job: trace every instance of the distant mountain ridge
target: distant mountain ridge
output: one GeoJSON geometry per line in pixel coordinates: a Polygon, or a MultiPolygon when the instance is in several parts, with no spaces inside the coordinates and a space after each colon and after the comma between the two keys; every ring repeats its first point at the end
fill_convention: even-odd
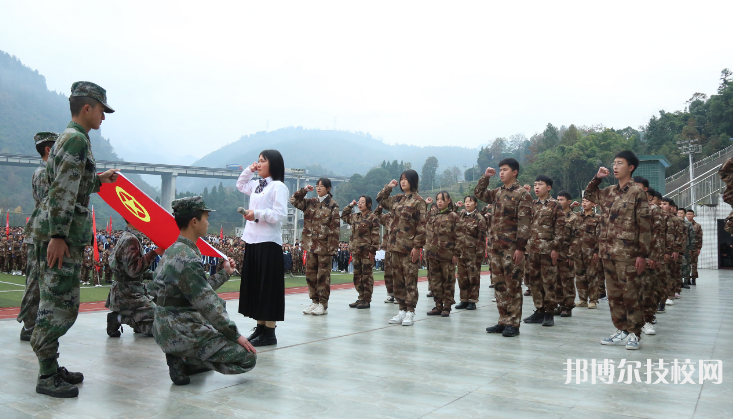
{"type": "MultiPolygon", "coordinates": [[[[283,155],[286,167],[297,168],[318,164],[340,176],[350,176],[356,173],[364,174],[384,160],[397,160],[411,163],[413,168],[419,172],[428,157],[435,156],[439,162],[439,171],[455,165],[463,170],[463,165],[471,165],[475,164],[479,149],[456,146],[429,146],[421,147],[401,144],[395,145],[384,144],[367,133],[313,129],[306,129],[302,127],[290,127],[267,132],[263,131],[248,135],[209,154],[193,163],[194,166],[223,167],[228,164],[237,164],[245,166],[255,161],[262,150],[268,148],[278,149],[283,155]]],[[[200,192],[204,186],[210,187],[219,184],[219,180],[184,178],[179,177],[176,188],[180,191],[200,192]]]]}

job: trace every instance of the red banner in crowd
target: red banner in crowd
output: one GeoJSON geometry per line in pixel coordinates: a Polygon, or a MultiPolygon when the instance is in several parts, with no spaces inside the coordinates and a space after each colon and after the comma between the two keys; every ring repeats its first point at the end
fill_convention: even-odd
{"type": "Polygon", "coordinates": [[[9,217],[9,211],[8,209],[6,220],[6,236],[9,236],[10,232],[9,217]]]}
{"type": "MultiPolygon", "coordinates": [[[[93,252],[94,260],[97,262],[101,261],[100,260],[98,248],[97,234],[96,225],[96,220],[94,208],[92,205],[93,228],[93,252]]],[[[96,263],[95,266],[95,270],[98,272],[100,269],[100,265],[99,267],[96,263]]]]}
{"type": "Polygon", "coordinates": [[[110,216],[110,219],[108,227],[108,232],[111,233],[112,233],[113,229],[113,223],[112,216],[110,216]]]}
{"type": "Polygon", "coordinates": [[[220,240],[222,240],[223,242],[224,238],[223,229],[223,225],[221,226],[220,235],[220,240]]]}
{"type": "MultiPolygon", "coordinates": [[[[120,174],[116,182],[102,184],[98,195],[133,226],[144,234],[159,247],[166,249],[172,245],[179,238],[179,230],[175,222],[173,215],[166,210],[137,187],[125,177],[120,174]]],[[[196,244],[203,255],[224,259],[225,255],[200,238],[196,244]]]]}

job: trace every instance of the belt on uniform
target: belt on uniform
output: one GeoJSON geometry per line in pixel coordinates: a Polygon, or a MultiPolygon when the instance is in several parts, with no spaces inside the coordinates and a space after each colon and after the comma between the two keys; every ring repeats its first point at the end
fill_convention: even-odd
{"type": "Polygon", "coordinates": [[[87,208],[90,202],[90,196],[88,195],[84,196],[86,197],[81,198],[77,198],[77,203],[87,208]]]}
{"type": "Polygon", "coordinates": [[[191,303],[185,298],[169,298],[163,297],[159,305],[167,307],[188,308],[192,308],[191,303]]]}

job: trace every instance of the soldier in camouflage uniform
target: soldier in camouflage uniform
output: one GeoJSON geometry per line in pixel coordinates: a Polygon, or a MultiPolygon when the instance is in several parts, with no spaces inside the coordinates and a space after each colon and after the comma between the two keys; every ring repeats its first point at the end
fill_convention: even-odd
{"type": "Polygon", "coordinates": [[[350,238],[350,247],[353,259],[353,280],[358,296],[356,302],[349,305],[351,308],[366,309],[370,308],[374,283],[373,274],[374,258],[379,246],[379,219],[371,210],[372,200],[370,196],[361,196],[358,201],[353,201],[343,209],[341,219],[350,226],[352,234],[350,238]],[[358,204],[359,213],[352,213],[353,207],[358,204]]]}
{"type": "Polygon", "coordinates": [[[559,255],[557,263],[558,269],[558,281],[556,287],[556,301],[558,305],[555,315],[559,315],[562,317],[570,317],[575,306],[576,287],[575,286],[575,272],[573,260],[570,255],[570,248],[573,238],[576,234],[575,226],[578,215],[571,209],[579,205],[578,201],[572,202],[572,197],[568,192],[563,191],[558,194],[557,200],[560,204],[565,215],[565,228],[562,246],[559,255]]]}
{"type": "MultiPolygon", "coordinates": [[[[723,163],[718,173],[722,181],[726,184],[726,188],[723,194],[723,201],[733,206],[733,157],[723,163]]],[[[733,210],[726,218],[726,223],[724,228],[728,233],[733,234],[733,210]]]]}
{"type": "Polygon", "coordinates": [[[430,277],[435,307],[426,314],[430,316],[437,315],[444,317],[449,317],[452,306],[455,302],[454,297],[456,278],[455,274],[458,257],[456,247],[458,243],[457,230],[460,217],[457,212],[447,191],[441,191],[436,196],[434,206],[432,197],[425,200],[428,207],[426,227],[426,239],[424,250],[429,262],[430,277]]]}
{"type": "MultiPolygon", "coordinates": [[[[198,238],[205,236],[208,226],[209,210],[201,196],[178,199],[172,202],[173,213],[180,231],[180,237],[165,253],[157,270],[154,282],[157,303],[154,307],[153,334],[156,342],[165,354],[171,380],[175,385],[185,385],[191,383],[188,375],[212,369],[224,374],[237,374],[249,372],[256,364],[256,350],[239,332],[235,323],[229,319],[225,302],[217,295],[216,290],[229,279],[236,266],[233,260],[225,261],[223,271],[207,277],[201,262],[201,254],[196,244],[198,238]]],[[[134,275],[141,273],[141,269],[135,269],[134,275]]]]}
{"type": "Polygon", "coordinates": [[[615,156],[613,168],[618,184],[599,190],[600,182],[611,173],[605,167],[601,167],[598,172],[585,189],[585,198],[599,206],[602,210],[599,224],[600,232],[598,241],[599,255],[603,263],[612,321],[618,331],[600,342],[605,345],[625,345],[628,350],[640,349],[640,336],[643,325],[643,311],[640,303],[641,283],[640,276],[646,267],[651,251],[651,222],[648,202],[645,192],[632,181],[633,171],[639,166],[639,161],[635,154],[630,151],[622,151],[615,156]]]}
{"type": "Polygon", "coordinates": [[[385,252],[383,263],[384,280],[388,296],[384,302],[389,303],[398,304],[398,301],[394,298],[393,277],[392,268],[393,264],[391,255],[387,250],[387,246],[390,240],[392,213],[391,212],[383,213],[383,209],[380,204],[374,212],[377,216],[381,225],[384,226],[384,232],[381,243],[382,243],[381,247],[385,252]]]}
{"type": "Polygon", "coordinates": [[[0,272],[7,273],[8,253],[8,247],[9,245],[6,236],[3,236],[0,245],[0,272]]]}
{"type": "Polygon", "coordinates": [[[690,208],[686,212],[686,217],[690,222],[693,226],[694,231],[695,235],[695,249],[691,253],[691,269],[690,280],[689,285],[696,285],[696,279],[699,277],[697,268],[698,260],[702,247],[703,233],[701,225],[694,220],[695,215],[694,210],[690,208]]]}
{"type": "Polygon", "coordinates": [[[83,380],[82,373],[70,373],[58,364],[59,345],[58,340],[74,323],[79,311],[79,282],[84,246],[90,243],[93,237],[91,213],[88,208],[90,194],[98,191],[101,183],[113,183],[117,177],[116,169],[109,170],[100,175],[96,174],[96,167],[88,134],[90,129],[99,129],[105,113],[114,112],[106,103],[106,91],[96,84],[88,82],[76,82],[72,86],[69,100],[72,118],[66,129],[58,138],[50,153],[47,164],[48,196],[42,201],[31,228],[34,240],[34,258],[48,263],[40,263],[40,304],[31,343],[38,359],[40,368],[36,392],[56,397],[77,397],[78,389],[74,386],[83,380]]]}
{"type": "Polygon", "coordinates": [[[84,250],[83,257],[80,280],[81,284],[88,285],[90,282],[90,275],[92,270],[94,266],[94,256],[93,251],[91,246],[86,246],[84,250]]]}
{"type": "Polygon", "coordinates": [[[34,202],[34,209],[26,225],[24,232],[25,238],[24,243],[27,268],[26,273],[26,287],[22,298],[20,311],[16,321],[24,323],[20,336],[21,341],[30,341],[35,325],[40,300],[39,269],[38,265],[44,261],[35,260],[33,248],[32,220],[36,217],[41,203],[48,193],[48,179],[46,175],[47,160],[52,147],[58,137],[58,133],[48,132],[39,132],[34,137],[35,146],[42,158],[42,162],[32,175],[31,183],[34,202]]]}
{"type": "Polygon", "coordinates": [[[419,177],[416,171],[410,169],[403,172],[399,181],[393,180],[382,189],[377,196],[377,200],[384,209],[388,210],[392,213],[392,217],[389,228],[389,240],[387,244],[387,250],[390,255],[390,263],[392,268],[394,295],[399,304],[400,309],[397,315],[389,320],[388,324],[401,324],[405,326],[413,326],[415,310],[419,295],[417,288],[418,262],[426,240],[425,232],[427,212],[425,203],[418,193],[419,177]],[[390,196],[394,187],[398,185],[403,193],[394,196],[390,196]]]}
{"type": "Polygon", "coordinates": [[[694,227],[690,221],[685,217],[686,211],[683,207],[677,210],[677,216],[682,219],[687,231],[687,239],[684,250],[682,254],[681,268],[682,288],[690,289],[691,264],[693,252],[696,250],[696,235],[694,227]]]}
{"type": "Polygon", "coordinates": [[[16,235],[13,239],[11,247],[12,267],[12,275],[21,275],[22,267],[22,247],[23,243],[20,237],[16,235]]]}
{"type": "Polygon", "coordinates": [[[569,251],[569,256],[573,259],[576,275],[576,284],[579,301],[576,307],[587,307],[591,309],[597,308],[599,293],[598,263],[596,250],[597,238],[597,225],[600,217],[592,209],[596,206],[590,201],[583,199],[582,204],[584,212],[579,214],[575,219],[573,229],[575,231],[569,251]]]}
{"type": "Polygon", "coordinates": [[[680,298],[680,294],[682,287],[682,264],[688,241],[688,236],[689,230],[683,220],[678,215],[677,207],[675,203],[671,201],[669,210],[670,212],[670,220],[673,226],[673,235],[675,239],[675,249],[678,256],[671,261],[670,283],[671,287],[670,294],[673,297],[672,300],[680,298]]]}
{"type": "Polygon", "coordinates": [[[102,279],[104,275],[104,267],[107,263],[108,258],[108,254],[101,244],[99,244],[98,249],[98,255],[99,259],[94,261],[94,267],[92,270],[92,279],[91,284],[96,287],[101,287],[102,279]]]}
{"type": "Polygon", "coordinates": [[[299,275],[301,274],[302,266],[303,265],[302,260],[303,255],[298,242],[293,247],[292,253],[293,263],[293,273],[299,275]]]}
{"type": "Polygon", "coordinates": [[[511,158],[499,161],[501,187],[487,191],[490,179],[497,171],[489,166],[475,188],[474,193],[477,198],[491,205],[492,220],[489,232],[491,272],[499,315],[498,325],[486,328],[487,333],[499,333],[508,338],[519,334],[523,300],[521,286],[523,275],[521,267],[530,233],[530,226],[532,219],[532,200],[530,195],[516,180],[519,170],[519,163],[511,158]]]}
{"type": "Polygon", "coordinates": [[[102,258],[102,263],[104,275],[104,283],[111,284],[113,280],[113,273],[110,266],[110,261],[111,255],[114,251],[116,244],[110,243],[108,249],[105,249],[104,255],[102,258]]]}
{"type": "Polygon", "coordinates": [[[535,312],[530,316],[524,319],[524,323],[540,323],[544,326],[554,326],[554,315],[557,304],[556,297],[556,290],[558,279],[558,267],[557,263],[564,240],[566,217],[559,202],[551,197],[550,193],[553,183],[552,179],[541,174],[536,179],[534,186],[537,199],[532,202],[532,223],[530,229],[530,236],[527,247],[528,257],[527,265],[529,281],[535,308],[535,312]]]}
{"type": "Polygon", "coordinates": [[[111,310],[107,317],[107,334],[111,337],[120,337],[121,323],[131,326],[136,333],[141,333],[146,336],[152,336],[153,313],[154,313],[152,298],[146,291],[146,286],[143,281],[153,279],[153,272],[149,270],[152,263],[158,255],[163,255],[164,249],[158,248],[143,255],[142,240],[142,234],[127,221],[127,227],[116,246],[110,255],[110,267],[114,279],[105,306],[111,310]]]}
{"type": "Polygon", "coordinates": [[[476,210],[478,199],[472,195],[465,197],[463,202],[456,203],[460,206],[466,206],[459,213],[459,221],[457,227],[457,240],[456,253],[458,257],[458,283],[460,291],[460,304],[455,309],[475,310],[479,297],[481,266],[485,254],[486,244],[487,223],[483,214],[476,210]]]}
{"type": "Polygon", "coordinates": [[[304,314],[321,315],[327,314],[328,304],[330,293],[330,278],[333,254],[338,247],[340,230],[339,207],[330,192],[331,186],[330,180],[326,178],[320,178],[315,187],[308,185],[294,193],[290,200],[291,205],[304,212],[304,225],[302,235],[302,248],[308,252],[308,257],[306,261],[306,279],[309,290],[309,296],[312,302],[303,312],[304,314]],[[315,189],[318,197],[305,199],[306,194],[315,189]]]}

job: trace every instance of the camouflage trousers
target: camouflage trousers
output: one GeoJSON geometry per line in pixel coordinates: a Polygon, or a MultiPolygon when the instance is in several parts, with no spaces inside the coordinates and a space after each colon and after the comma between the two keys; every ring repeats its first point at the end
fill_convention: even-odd
{"type": "Polygon", "coordinates": [[[454,298],[456,278],[455,275],[456,269],[451,260],[434,259],[430,258],[429,262],[431,289],[433,293],[433,297],[436,307],[440,310],[450,311],[452,306],[455,302],[454,298]]]}
{"type": "Polygon", "coordinates": [[[103,272],[102,271],[102,267],[98,267],[100,268],[98,270],[96,266],[94,266],[90,268],[91,278],[90,284],[93,285],[101,285],[101,281],[103,272]]]}
{"type": "Polygon", "coordinates": [[[687,252],[682,255],[681,256],[681,278],[689,278],[691,274],[691,258],[689,252],[687,252]]]}
{"type": "Polygon", "coordinates": [[[6,265],[6,257],[4,256],[0,256],[0,272],[7,272],[6,265]]]}
{"type": "Polygon", "coordinates": [[[540,311],[550,313],[554,311],[557,306],[556,295],[556,288],[558,280],[558,266],[553,264],[550,254],[529,254],[527,264],[528,274],[528,278],[535,308],[540,311]]]}
{"type": "Polygon", "coordinates": [[[83,283],[89,282],[89,276],[91,272],[91,268],[90,267],[82,266],[81,268],[80,281],[83,283]]]}
{"type": "MultiPolygon", "coordinates": [[[[104,279],[105,283],[111,284],[113,280],[111,268],[109,264],[108,264],[104,266],[104,279]]],[[[220,265],[223,265],[223,259],[220,263],[220,265]]]]}
{"type": "Polygon", "coordinates": [[[603,269],[605,274],[608,298],[612,322],[617,329],[641,336],[641,329],[644,324],[643,314],[640,297],[642,286],[641,276],[637,274],[636,268],[633,261],[622,261],[603,259],[603,269]]]}
{"type": "Polygon", "coordinates": [[[666,266],[662,264],[658,269],[654,270],[648,268],[641,274],[641,292],[640,296],[644,322],[646,323],[654,320],[661,297],[666,299],[666,266]]]}
{"type": "Polygon", "coordinates": [[[597,267],[597,272],[599,292],[599,299],[601,295],[607,296],[605,271],[603,268],[603,264],[601,260],[599,260],[597,267]]]}
{"type": "Polygon", "coordinates": [[[353,280],[358,296],[358,300],[368,303],[370,303],[372,299],[373,288],[374,284],[373,273],[373,263],[371,257],[368,255],[359,255],[353,254],[353,280]]]}
{"type": "Polygon", "coordinates": [[[322,255],[311,253],[307,256],[306,267],[306,279],[309,290],[309,297],[313,303],[322,304],[324,308],[328,308],[328,303],[330,295],[330,285],[331,279],[330,277],[332,265],[332,255],[322,255]]]}
{"type": "Polygon", "coordinates": [[[694,254],[691,258],[691,278],[698,278],[698,268],[697,270],[699,256],[698,254],[694,254]]]}
{"type": "Polygon", "coordinates": [[[558,271],[558,278],[555,290],[556,291],[555,298],[557,305],[566,310],[572,310],[575,305],[575,298],[576,294],[574,266],[570,265],[567,259],[563,260],[558,259],[557,263],[558,271]]]}
{"type": "Polygon", "coordinates": [[[384,266],[384,279],[386,288],[389,296],[394,296],[393,281],[393,267],[392,256],[391,252],[385,252],[385,257],[383,262],[384,266]]]}
{"type": "Polygon", "coordinates": [[[236,342],[230,340],[221,335],[213,339],[212,345],[213,345],[221,348],[204,360],[195,356],[186,356],[182,358],[185,363],[196,368],[205,367],[216,371],[223,374],[239,374],[248,372],[256,366],[257,354],[249,352],[243,347],[236,342]]]}
{"type": "Polygon", "coordinates": [[[118,312],[120,316],[122,324],[128,325],[138,332],[144,334],[152,334],[153,323],[154,319],[154,309],[152,304],[148,307],[142,307],[132,310],[122,310],[118,312]]]}
{"type": "Polygon", "coordinates": [[[491,279],[494,289],[499,316],[498,325],[511,326],[519,328],[522,314],[522,308],[523,298],[521,286],[523,275],[521,264],[515,264],[512,258],[514,251],[492,250],[490,254],[491,272],[491,279]]]}
{"type": "Polygon", "coordinates": [[[460,292],[460,302],[468,302],[477,303],[479,298],[481,263],[484,255],[480,255],[476,258],[459,258],[457,266],[458,276],[458,284],[460,292]]]}
{"type": "Polygon", "coordinates": [[[58,368],[57,355],[59,351],[59,338],[64,335],[74,324],[78,315],[80,300],[79,280],[84,247],[69,247],[70,256],[64,256],[61,269],[56,266],[52,268],[46,264],[48,243],[34,243],[34,252],[36,260],[40,261],[39,266],[40,302],[35,326],[31,341],[31,345],[39,361],[41,375],[55,374],[58,368]]]}
{"type": "Polygon", "coordinates": [[[682,271],[682,264],[681,266],[682,257],[680,256],[677,260],[670,263],[670,292],[671,290],[670,296],[674,296],[675,293],[681,293],[682,271]]]}
{"type": "Polygon", "coordinates": [[[39,262],[36,258],[33,245],[28,244],[28,260],[26,280],[26,287],[22,299],[19,314],[16,321],[24,323],[25,330],[32,329],[35,325],[40,299],[39,272],[39,262]]]}
{"type": "Polygon", "coordinates": [[[410,253],[402,253],[392,251],[388,253],[391,255],[394,297],[398,301],[400,310],[409,311],[414,312],[417,304],[419,295],[417,290],[418,262],[412,262],[410,253]]]}
{"type": "Polygon", "coordinates": [[[574,262],[576,274],[576,284],[578,296],[580,302],[589,302],[598,303],[599,295],[598,261],[594,261],[592,255],[581,254],[580,256],[575,257],[574,262]]]}

